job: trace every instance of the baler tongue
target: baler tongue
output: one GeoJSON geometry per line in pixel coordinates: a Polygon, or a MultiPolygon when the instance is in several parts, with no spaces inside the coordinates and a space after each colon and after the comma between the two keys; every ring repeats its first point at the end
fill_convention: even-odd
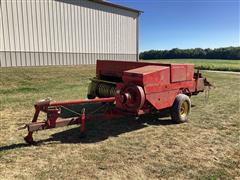
{"type": "Polygon", "coordinates": [[[35,105],[35,113],[33,117],[32,122],[23,127],[28,129],[28,135],[24,139],[29,145],[34,143],[32,135],[34,131],[36,131],[53,128],[66,126],[76,124],[81,124],[80,128],[80,132],[83,133],[85,129],[85,118],[89,119],[93,117],[97,117],[107,111],[111,112],[114,107],[114,103],[115,99],[114,97],[111,98],[98,98],[90,100],[78,100],[58,102],[53,102],[49,99],[39,100],[35,105]],[[41,111],[47,114],[46,120],[41,122],[37,122],[38,117],[41,111]]]}

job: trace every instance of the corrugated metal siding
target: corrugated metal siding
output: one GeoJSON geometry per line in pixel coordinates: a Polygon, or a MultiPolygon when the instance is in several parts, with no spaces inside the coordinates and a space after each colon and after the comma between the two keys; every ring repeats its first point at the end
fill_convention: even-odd
{"type": "Polygon", "coordinates": [[[138,15],[137,13],[100,4],[85,0],[72,1],[68,0],[61,1],[55,0],[30,0],[0,0],[0,62],[1,67],[18,66],[32,66],[55,65],[66,65],[89,64],[94,64],[97,59],[108,59],[131,60],[136,60],[137,54],[137,21],[138,15]]]}

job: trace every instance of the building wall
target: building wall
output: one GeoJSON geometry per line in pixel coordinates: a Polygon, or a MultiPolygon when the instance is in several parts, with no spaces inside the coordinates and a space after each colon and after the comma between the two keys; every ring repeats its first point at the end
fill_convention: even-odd
{"type": "Polygon", "coordinates": [[[0,59],[1,67],[22,66],[64,65],[90,64],[94,64],[97,59],[108,59],[131,60],[135,61],[138,57],[137,36],[138,13],[104,5],[86,0],[71,1],[67,0],[0,0],[0,59]]]}

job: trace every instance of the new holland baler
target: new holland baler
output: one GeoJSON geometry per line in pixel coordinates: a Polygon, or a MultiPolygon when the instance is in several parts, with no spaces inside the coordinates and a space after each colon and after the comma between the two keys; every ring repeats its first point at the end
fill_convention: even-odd
{"type": "Polygon", "coordinates": [[[28,130],[28,135],[24,138],[27,143],[34,144],[33,136],[33,132],[41,130],[76,124],[80,124],[80,133],[85,133],[85,122],[88,120],[99,119],[110,119],[128,116],[140,116],[144,114],[149,114],[158,113],[165,109],[169,109],[172,120],[178,123],[187,122],[191,109],[191,104],[190,97],[204,91],[205,87],[211,85],[199,72],[194,72],[194,64],[172,64],[120,61],[98,60],[96,67],[96,77],[92,79],[88,89],[87,99],[73,100],[69,101],[57,102],[47,99],[39,101],[35,104],[35,113],[31,122],[25,126],[28,130]],[[37,121],[40,112],[46,113],[46,118],[42,121],[37,121]]]}

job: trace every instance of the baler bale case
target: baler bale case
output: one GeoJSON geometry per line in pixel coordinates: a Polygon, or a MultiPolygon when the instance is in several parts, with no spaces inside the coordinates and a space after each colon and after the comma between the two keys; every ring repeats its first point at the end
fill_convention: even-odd
{"type": "Polygon", "coordinates": [[[28,135],[24,138],[27,143],[33,144],[33,132],[35,131],[65,126],[75,124],[80,124],[80,132],[82,135],[85,131],[85,120],[102,119],[110,119],[128,116],[139,116],[144,114],[157,113],[169,108],[172,120],[178,123],[186,122],[188,120],[191,109],[191,104],[190,97],[204,91],[205,86],[210,86],[210,84],[202,75],[199,71],[194,72],[194,64],[171,64],[159,63],[137,62],[102,60],[97,60],[96,71],[96,77],[92,79],[88,89],[87,99],[83,100],[76,100],[59,102],[55,102],[49,99],[45,99],[37,102],[35,105],[35,113],[31,123],[26,124],[28,131],[28,135]],[[40,112],[46,113],[46,120],[39,122],[37,121],[40,112]]]}

